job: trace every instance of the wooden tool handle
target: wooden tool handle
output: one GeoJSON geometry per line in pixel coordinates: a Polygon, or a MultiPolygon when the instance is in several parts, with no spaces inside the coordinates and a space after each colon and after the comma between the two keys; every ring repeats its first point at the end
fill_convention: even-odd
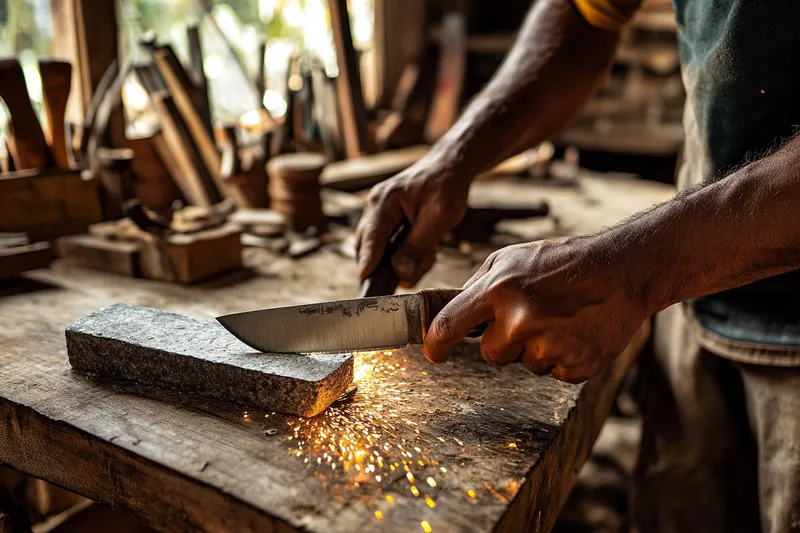
{"type": "Polygon", "coordinates": [[[380,296],[393,294],[398,286],[399,280],[391,264],[391,260],[394,254],[408,235],[411,225],[407,222],[403,222],[397,229],[385,248],[384,253],[378,265],[366,279],[362,283],[360,293],[360,297],[380,296]]]}
{"type": "Polygon", "coordinates": [[[51,59],[40,59],[39,64],[42,83],[42,90],[43,104],[47,120],[47,126],[44,131],[45,137],[53,156],[56,167],[62,169],[71,169],[70,151],[65,133],[65,113],[70,90],[72,67],[69,62],[51,59]]]}
{"type": "Polygon", "coordinates": [[[50,156],[42,129],[31,103],[28,93],[22,67],[16,58],[5,58],[0,61],[0,97],[5,103],[11,116],[9,124],[10,135],[7,140],[11,155],[17,168],[22,169],[42,168],[47,166],[50,156]]]}
{"type": "MultiPolygon", "coordinates": [[[[419,292],[424,298],[424,317],[423,339],[427,334],[428,330],[433,320],[446,305],[461,293],[464,289],[426,289],[419,292]]],[[[469,337],[478,337],[482,335],[489,323],[483,323],[472,329],[467,335],[469,337]]]]}

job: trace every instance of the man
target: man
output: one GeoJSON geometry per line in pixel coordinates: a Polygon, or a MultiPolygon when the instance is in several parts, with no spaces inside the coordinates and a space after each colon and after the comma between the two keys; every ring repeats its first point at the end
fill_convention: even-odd
{"type": "MultiPolygon", "coordinates": [[[[682,191],[675,199],[596,235],[512,246],[493,253],[433,323],[423,353],[433,364],[445,361],[452,346],[474,326],[489,320],[481,348],[486,361],[499,366],[520,360],[529,371],[576,383],[590,378],[621,352],[644,319],[656,313],[654,359],[645,366],[644,434],[634,494],[634,516],[639,532],[800,531],[800,273],[800,222],[800,137],[791,138],[800,119],[800,2],[793,0],[675,0],[683,75],[687,92],[685,162],[678,177],[682,191]]],[[[494,78],[466,109],[460,119],[418,164],[374,188],[357,233],[362,279],[375,268],[391,234],[404,219],[412,224],[408,238],[392,258],[393,269],[406,285],[413,285],[433,265],[437,243],[464,215],[470,179],[504,159],[556,134],[580,110],[611,63],[621,27],[630,19],[641,0],[538,0],[524,23],[516,43],[494,78]]]]}

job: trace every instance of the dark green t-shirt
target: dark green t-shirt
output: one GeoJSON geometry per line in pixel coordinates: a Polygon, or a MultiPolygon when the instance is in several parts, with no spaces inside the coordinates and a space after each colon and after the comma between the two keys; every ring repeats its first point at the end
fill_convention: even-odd
{"type": "MultiPolygon", "coordinates": [[[[687,97],[684,119],[686,138],[684,161],[679,177],[679,186],[684,187],[710,179],[721,178],[737,167],[779,146],[794,135],[800,125],[800,0],[673,0],[676,13],[679,48],[687,97]]],[[[696,317],[703,326],[726,338],[748,342],[800,347],[800,270],[692,301],[696,317]]],[[[799,222],[787,219],[786,225],[799,222]]]]}

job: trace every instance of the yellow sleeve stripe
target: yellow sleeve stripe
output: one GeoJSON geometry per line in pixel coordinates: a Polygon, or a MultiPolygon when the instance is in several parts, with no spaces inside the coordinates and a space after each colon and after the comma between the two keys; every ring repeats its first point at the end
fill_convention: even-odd
{"type": "MultiPolygon", "coordinates": [[[[598,28],[609,30],[618,30],[631,20],[639,3],[635,3],[630,10],[630,8],[623,10],[616,5],[614,0],[573,0],[575,6],[589,24],[598,28]]],[[[622,3],[617,0],[617,4],[622,3]]]]}

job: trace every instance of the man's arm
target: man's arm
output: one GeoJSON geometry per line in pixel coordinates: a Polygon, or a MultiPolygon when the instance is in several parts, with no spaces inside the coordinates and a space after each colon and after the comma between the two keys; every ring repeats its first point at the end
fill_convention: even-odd
{"type": "Polygon", "coordinates": [[[405,219],[413,225],[406,242],[394,256],[393,267],[404,284],[414,284],[434,262],[436,247],[444,234],[456,225],[465,212],[468,188],[474,176],[505,159],[554,135],[577,113],[593,92],[599,80],[610,64],[619,35],[617,30],[600,29],[589,24],[570,0],[538,0],[528,15],[512,49],[489,84],[470,104],[450,131],[443,136],[426,156],[411,168],[374,188],[357,232],[357,242],[362,280],[377,266],[390,235],[405,219]]]}
{"type": "Polygon", "coordinates": [[[620,354],[644,319],[672,304],[727,289],[800,268],[800,224],[796,223],[800,207],[800,137],[795,138],[775,153],[749,165],[719,181],[682,193],[672,200],[595,236],[565,239],[558,242],[543,241],[504,248],[493,254],[467,284],[464,292],[441,311],[432,324],[424,346],[426,358],[436,363],[446,360],[451,347],[477,324],[491,321],[482,339],[482,355],[493,364],[507,364],[520,359],[534,373],[552,372],[559,379],[578,383],[596,374],[606,362],[620,354]]]}

